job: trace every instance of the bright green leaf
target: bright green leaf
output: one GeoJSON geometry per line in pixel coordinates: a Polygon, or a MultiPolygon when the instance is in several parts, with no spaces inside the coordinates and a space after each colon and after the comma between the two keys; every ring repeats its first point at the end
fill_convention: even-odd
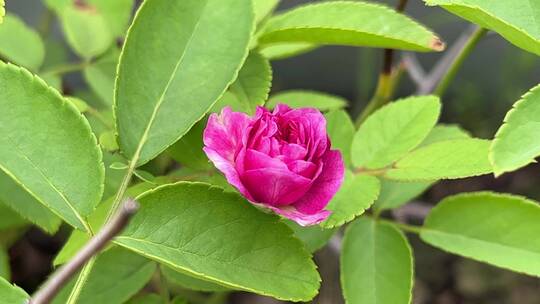
{"type": "Polygon", "coordinates": [[[377,47],[421,51],[441,51],[445,45],[429,30],[408,17],[384,6],[370,3],[346,1],[332,2],[312,4],[299,7],[269,19],[262,31],[259,41],[260,45],[288,42],[377,47]]]}
{"type": "Polygon", "coordinates": [[[438,119],[440,111],[441,105],[438,98],[434,96],[419,96],[406,98],[387,105],[380,109],[366,119],[355,135],[352,145],[352,161],[354,166],[372,169],[382,168],[391,164],[395,161],[420,144],[434,127],[438,119]]]}
{"type": "Polygon", "coordinates": [[[88,111],[90,107],[89,106],[85,101],[77,97],[70,96],[64,97],[75,106],[80,113],[84,113],[88,111]]]}
{"type": "Polygon", "coordinates": [[[280,0],[253,0],[253,5],[255,13],[255,18],[257,22],[261,21],[273,11],[279,3],[280,0]]]}
{"type": "Polygon", "coordinates": [[[397,229],[391,225],[377,222],[371,219],[363,217],[352,223],[347,229],[344,237],[340,263],[341,267],[341,283],[345,299],[347,304],[394,304],[401,303],[406,304],[411,302],[413,279],[413,262],[412,251],[405,236],[397,229]]]}
{"type": "Polygon", "coordinates": [[[14,285],[12,285],[7,281],[4,278],[0,277],[0,297],[1,303],[6,304],[26,304],[28,299],[29,299],[29,295],[25,291],[18,287],[14,285]]]}
{"type": "Polygon", "coordinates": [[[2,24],[4,19],[5,13],[5,5],[4,0],[0,0],[0,24],[2,24]]]}
{"type": "Polygon", "coordinates": [[[9,260],[9,256],[7,251],[4,247],[0,245],[0,277],[5,279],[9,281],[11,277],[11,272],[9,260]]]}
{"type": "Polygon", "coordinates": [[[103,53],[110,47],[114,40],[114,38],[108,27],[107,23],[102,13],[94,6],[87,4],[79,5],[75,3],[66,7],[59,13],[63,28],[68,42],[77,54],[87,59],[94,57],[103,53]]]}
{"type": "Polygon", "coordinates": [[[119,51],[115,46],[114,48],[84,69],[83,74],[87,83],[94,92],[98,95],[105,105],[109,106],[113,105],[114,85],[116,74],[116,68],[118,63],[119,51]]]}
{"type": "Polygon", "coordinates": [[[268,108],[272,109],[279,103],[283,103],[288,105],[293,108],[311,107],[316,108],[322,111],[327,111],[341,109],[347,106],[347,101],[341,97],[319,92],[304,90],[291,90],[279,92],[271,96],[266,105],[268,108]]]}
{"type": "Polygon", "coordinates": [[[28,26],[18,17],[11,14],[7,14],[4,19],[4,21],[0,27],[0,53],[1,57],[6,59],[15,64],[23,66],[35,72],[42,64],[45,56],[45,47],[41,38],[37,32],[28,26]]]}
{"type": "Polygon", "coordinates": [[[469,133],[461,128],[457,125],[437,124],[431,131],[418,147],[426,146],[436,142],[448,140],[459,139],[466,139],[471,137],[469,133]]]}
{"type": "Polygon", "coordinates": [[[513,107],[507,114],[502,125],[495,136],[490,151],[490,160],[493,166],[495,174],[499,175],[503,173],[513,171],[534,161],[534,158],[540,156],[540,139],[537,134],[540,134],[540,84],[522,97],[522,99],[515,103],[513,107]]]}
{"type": "Polygon", "coordinates": [[[204,145],[203,140],[203,133],[206,126],[206,119],[202,119],[193,126],[188,133],[168,149],[168,151],[172,158],[177,161],[183,166],[193,169],[200,170],[204,170],[208,171],[211,167],[210,163],[203,150],[204,145]]]}
{"type": "Polygon", "coordinates": [[[28,222],[3,203],[0,198],[0,231],[2,231],[14,228],[15,229],[22,227],[28,224],[28,222]]]}
{"type": "Polygon", "coordinates": [[[108,29],[114,37],[124,36],[131,16],[134,2],[134,0],[86,0],[89,4],[94,5],[97,9],[103,16],[107,25],[108,29]]]}
{"type": "Polygon", "coordinates": [[[283,59],[305,53],[317,48],[317,46],[309,43],[284,43],[280,44],[275,44],[264,46],[264,48],[260,50],[260,53],[267,58],[271,60],[276,60],[283,59]]]}
{"type": "Polygon", "coordinates": [[[268,94],[270,90],[272,77],[272,70],[270,64],[266,58],[256,52],[251,52],[241,69],[235,82],[231,84],[229,91],[235,95],[238,100],[243,106],[243,112],[251,114],[255,113],[256,106],[262,106],[268,97],[268,94]]]}
{"type": "Polygon", "coordinates": [[[426,242],[441,249],[486,263],[535,276],[540,276],[540,238],[530,236],[536,236],[540,234],[540,207],[537,203],[518,196],[485,192],[459,194],[446,198],[433,209],[426,219],[420,237],[426,242]]]}
{"type": "MultiPolygon", "coordinates": [[[[156,268],[155,263],[137,254],[120,247],[113,247],[99,255],[92,269],[77,301],[77,304],[93,304],[98,303],[117,304],[121,304],[125,302],[139,291],[150,279],[154,273],[156,268]]],[[[65,304],[78,276],[75,276],[62,290],[54,300],[52,304],[65,304]]]]}
{"type": "Polygon", "coordinates": [[[0,168],[28,191],[35,198],[73,226],[83,230],[87,230],[86,218],[100,201],[103,189],[104,171],[101,152],[86,120],[73,105],[60,96],[58,92],[45,85],[43,81],[23,69],[0,62],[0,104],[3,114],[0,118],[0,155],[0,168]]]}
{"type": "Polygon", "coordinates": [[[207,281],[197,278],[188,275],[177,271],[169,267],[161,266],[162,273],[166,278],[168,283],[172,283],[192,290],[208,292],[217,292],[230,290],[230,288],[225,287],[212,282],[207,281]]]}
{"type": "Polygon", "coordinates": [[[195,122],[201,119],[235,78],[248,52],[248,46],[254,26],[254,18],[250,0],[185,0],[181,1],[151,0],[143,3],[131,27],[121,56],[116,87],[115,107],[119,137],[119,145],[124,153],[138,164],[144,164],[175,142],[191,128],[195,122]],[[170,16],[171,22],[164,22],[163,16],[170,16]]]}
{"type": "Polygon", "coordinates": [[[107,131],[100,134],[99,139],[100,146],[106,151],[111,152],[117,151],[119,148],[116,139],[114,131],[107,131]]]}
{"type": "Polygon", "coordinates": [[[391,179],[410,181],[426,181],[442,179],[454,179],[487,174],[493,171],[489,162],[488,157],[489,148],[491,141],[471,138],[444,141],[438,142],[425,147],[420,148],[410,153],[397,162],[394,167],[388,170],[385,176],[391,179]]]}
{"type": "Polygon", "coordinates": [[[419,196],[426,190],[434,184],[430,181],[420,182],[414,182],[394,181],[385,179],[381,179],[381,191],[379,197],[373,206],[377,210],[393,209],[399,207],[404,204],[419,196]]]}
{"type": "MultiPolygon", "coordinates": [[[[8,206],[22,217],[38,226],[48,233],[53,234],[57,231],[61,223],[61,219],[53,213],[38,201],[11,178],[0,170],[0,197],[0,204],[8,206]]],[[[7,219],[3,219],[1,222],[5,221],[10,222],[14,221],[21,222],[17,220],[18,216],[15,217],[7,219]]]]}
{"type": "Polygon", "coordinates": [[[519,47],[530,52],[540,55],[540,1],[532,0],[495,1],[475,0],[425,0],[428,5],[439,5],[450,12],[479,25],[497,32],[510,42],[519,47]]]}
{"type": "Polygon", "coordinates": [[[196,277],[224,285],[234,289],[240,289],[286,300],[305,301],[312,299],[317,293],[320,278],[312,261],[300,241],[292,237],[292,231],[275,216],[264,213],[254,207],[235,193],[227,193],[220,189],[206,184],[181,182],[176,184],[161,186],[138,197],[141,208],[124,232],[115,239],[116,243],[142,254],[174,269],[196,277]]]}
{"type": "Polygon", "coordinates": [[[343,224],[352,220],[356,217],[360,215],[373,204],[379,195],[380,187],[380,182],[376,177],[367,175],[354,174],[350,171],[346,171],[344,183],[339,190],[329,203],[326,209],[332,211],[331,215],[323,222],[320,225],[326,228],[330,228],[343,225],[343,224]]]}
{"type": "Polygon", "coordinates": [[[343,110],[334,110],[325,114],[326,119],[327,123],[327,129],[328,135],[331,139],[332,149],[336,149],[340,150],[345,163],[347,167],[351,167],[351,146],[355,131],[354,123],[352,121],[349,115],[343,110]]]}
{"type": "Polygon", "coordinates": [[[335,233],[336,233],[337,229],[326,229],[321,227],[317,225],[307,226],[301,226],[296,223],[292,221],[286,221],[287,225],[293,230],[295,236],[303,242],[307,250],[313,253],[325,246],[335,233]]]}

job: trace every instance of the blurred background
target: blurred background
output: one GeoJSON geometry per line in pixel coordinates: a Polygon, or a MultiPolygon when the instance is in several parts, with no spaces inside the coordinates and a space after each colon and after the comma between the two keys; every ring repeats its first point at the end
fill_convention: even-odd
{"type": "MultiPolygon", "coordinates": [[[[529,89],[540,82],[540,58],[513,46],[496,34],[490,33],[483,38],[466,61],[442,99],[443,111],[441,122],[458,124],[478,138],[492,138],[512,104],[529,89]]],[[[414,303],[426,303],[449,304],[453,303],[526,304],[540,304],[540,280],[447,254],[422,243],[413,235],[409,235],[414,247],[415,263],[415,278],[414,303]]],[[[374,49],[332,46],[320,48],[299,56],[272,62],[274,78],[272,92],[290,89],[307,89],[325,92],[346,98],[350,102],[349,111],[353,116],[360,112],[373,93],[382,61],[382,50],[374,49]]],[[[47,235],[32,227],[9,250],[13,281],[28,291],[32,292],[51,270],[48,266],[68,235],[65,230],[52,237],[47,235]]],[[[489,190],[523,195],[540,201],[540,165],[533,164],[523,169],[496,179],[490,176],[440,182],[417,199],[421,205],[433,204],[448,195],[466,191],[489,190]]],[[[77,57],[69,51],[57,20],[51,19],[41,0],[8,0],[6,4],[7,11],[21,17],[27,24],[38,30],[50,23],[51,33],[46,40],[47,50],[53,50],[48,62],[54,62],[54,56],[67,56],[71,62],[77,62],[77,57]]],[[[421,0],[410,0],[405,12],[434,30],[450,46],[471,25],[437,7],[426,7],[421,0]]],[[[316,259],[323,276],[323,285],[320,296],[313,303],[343,303],[339,287],[338,258],[339,246],[335,242],[316,253],[316,259]]],[[[88,90],[80,74],[70,74],[64,77],[63,90],[67,93],[88,90]]],[[[281,303],[275,300],[241,293],[230,296],[230,303],[281,303]]],[[[429,72],[444,53],[420,53],[416,55],[423,68],[429,72]]],[[[396,97],[408,96],[416,91],[415,83],[405,74],[398,88],[396,97]]],[[[313,1],[282,0],[277,11],[313,1]]],[[[394,6],[396,1],[372,1],[394,6]]],[[[395,63],[404,55],[396,51],[395,63]]],[[[84,96],[91,101],[93,95],[89,93],[84,96]]]]}

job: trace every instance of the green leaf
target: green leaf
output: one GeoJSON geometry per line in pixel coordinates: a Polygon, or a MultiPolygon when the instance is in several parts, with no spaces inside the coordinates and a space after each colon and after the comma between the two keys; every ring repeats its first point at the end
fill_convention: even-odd
{"type": "Polygon", "coordinates": [[[325,246],[332,237],[337,231],[337,229],[326,229],[321,227],[317,225],[307,226],[301,226],[296,223],[292,221],[285,221],[289,227],[293,230],[295,237],[299,239],[304,243],[305,247],[309,252],[313,253],[325,246]]]}
{"type": "Polygon", "coordinates": [[[4,278],[0,277],[0,298],[2,301],[2,303],[8,304],[26,304],[28,299],[29,299],[29,295],[22,289],[14,285],[12,285],[7,281],[4,278]]]}
{"type": "Polygon", "coordinates": [[[279,3],[280,0],[253,0],[253,5],[255,13],[255,21],[260,22],[274,10],[279,3]]]}
{"type": "Polygon", "coordinates": [[[29,223],[21,217],[10,208],[8,207],[0,200],[0,231],[2,231],[14,228],[16,229],[22,227],[23,227],[29,223]]]}
{"type": "Polygon", "coordinates": [[[0,27],[0,55],[4,58],[15,64],[23,66],[35,72],[42,64],[45,56],[45,47],[38,33],[28,26],[18,17],[11,14],[7,14],[4,19],[4,21],[0,27]]]}
{"type": "MultiPolygon", "coordinates": [[[[29,221],[35,224],[50,234],[54,234],[58,229],[61,223],[61,219],[38,201],[34,197],[7,175],[4,172],[0,171],[0,193],[0,204],[7,206],[29,221]]],[[[12,221],[20,222],[22,221],[16,216],[9,219],[4,219],[1,221],[14,222],[12,221]]]]}
{"type": "Polygon", "coordinates": [[[9,260],[9,256],[7,251],[4,247],[0,245],[0,278],[7,279],[5,280],[9,281],[11,277],[11,273],[9,260]]]}
{"type": "Polygon", "coordinates": [[[393,209],[407,203],[422,194],[426,190],[432,186],[434,182],[430,181],[420,182],[415,182],[393,181],[392,180],[382,179],[381,182],[381,191],[379,197],[373,206],[375,209],[380,210],[393,209]]]}
{"type": "Polygon", "coordinates": [[[467,193],[444,198],[431,212],[426,219],[420,235],[425,242],[447,251],[500,267],[535,276],[540,276],[540,242],[534,236],[540,234],[540,207],[537,203],[518,196],[485,192],[467,193]]]}
{"type": "Polygon", "coordinates": [[[161,270],[163,274],[167,279],[167,283],[171,283],[193,290],[207,292],[217,292],[230,290],[231,289],[217,284],[197,278],[188,275],[177,271],[169,267],[161,266],[161,270]]]}
{"type": "Polygon", "coordinates": [[[5,5],[4,0],[0,0],[0,24],[2,24],[4,19],[5,13],[5,5]]]}
{"type": "Polygon", "coordinates": [[[180,1],[150,0],[143,3],[130,29],[121,56],[116,87],[115,110],[120,147],[124,153],[138,165],[146,163],[179,139],[206,113],[235,78],[248,52],[248,46],[254,26],[254,18],[250,0],[186,0],[180,1]],[[175,22],[163,22],[163,16],[169,16],[175,22]],[[159,47],[147,47],[155,44],[159,47]]]}
{"type": "Polygon", "coordinates": [[[489,163],[488,156],[490,141],[472,138],[443,141],[439,142],[420,148],[410,153],[397,162],[394,166],[386,172],[385,176],[390,179],[410,181],[426,181],[442,179],[454,179],[487,174],[492,172],[491,164],[489,163]]]}
{"type": "Polygon", "coordinates": [[[114,37],[108,27],[107,22],[103,15],[95,6],[88,4],[84,4],[80,5],[74,2],[63,8],[60,13],[60,19],[68,42],[77,54],[87,59],[94,57],[103,53],[113,44],[114,37]]]}
{"type": "Polygon", "coordinates": [[[58,92],[45,85],[43,81],[23,69],[0,62],[0,104],[3,114],[0,118],[0,156],[0,168],[39,201],[67,222],[77,228],[87,230],[88,226],[85,219],[99,202],[103,191],[104,171],[101,152],[86,120],[71,103],[62,98],[58,92]]]}
{"type": "Polygon", "coordinates": [[[105,105],[109,106],[113,105],[114,85],[116,74],[116,68],[118,63],[119,51],[115,46],[114,48],[84,69],[83,74],[87,83],[94,92],[98,95],[105,105]]]}
{"type": "Polygon", "coordinates": [[[238,100],[243,106],[243,112],[251,114],[255,113],[256,106],[262,106],[268,97],[268,94],[270,90],[272,78],[272,70],[270,64],[266,58],[256,52],[251,52],[241,69],[235,82],[230,86],[229,91],[235,95],[238,100]]]}
{"type": "Polygon", "coordinates": [[[473,0],[425,0],[428,5],[438,5],[452,13],[481,26],[497,32],[510,42],[519,47],[530,52],[540,55],[540,5],[537,1],[531,0],[497,1],[473,0]]]}
{"type": "Polygon", "coordinates": [[[66,96],[65,99],[73,104],[77,109],[80,113],[84,113],[88,111],[90,107],[85,101],[77,97],[70,96],[66,96]]]}
{"type": "Polygon", "coordinates": [[[124,36],[129,23],[129,20],[132,14],[133,4],[134,6],[134,0],[117,0],[113,1],[109,0],[85,0],[90,4],[95,6],[98,11],[102,14],[105,21],[109,30],[114,37],[124,36]]]}
{"type": "Polygon", "coordinates": [[[375,47],[420,51],[439,51],[444,49],[444,44],[428,29],[408,17],[382,5],[368,3],[347,1],[311,4],[299,7],[269,19],[258,40],[261,45],[287,42],[375,47]]]}
{"type": "Polygon", "coordinates": [[[346,229],[341,256],[341,283],[346,303],[351,304],[382,304],[411,303],[413,279],[413,260],[412,251],[406,238],[401,232],[390,224],[380,223],[368,218],[362,217],[354,222],[346,229]]]}
{"type": "Polygon", "coordinates": [[[262,55],[271,60],[276,60],[283,59],[305,53],[317,48],[317,46],[310,43],[303,43],[285,43],[268,45],[261,49],[260,52],[262,55]]]}
{"type": "Polygon", "coordinates": [[[100,146],[106,151],[111,152],[117,151],[119,148],[116,139],[114,131],[107,131],[100,134],[99,139],[100,146]]]}
{"type": "Polygon", "coordinates": [[[457,125],[445,124],[437,124],[431,131],[428,135],[419,146],[420,147],[429,145],[433,143],[447,140],[460,139],[466,139],[471,137],[469,133],[457,125]]]}
{"type": "Polygon", "coordinates": [[[203,151],[204,144],[203,141],[203,133],[206,126],[207,119],[202,119],[193,126],[188,133],[184,136],[167,150],[173,159],[177,161],[184,166],[192,169],[201,170],[208,170],[212,168],[208,159],[203,151]]]}
{"type": "MultiPolygon", "coordinates": [[[[93,304],[98,303],[117,304],[121,304],[125,302],[145,286],[155,272],[156,267],[155,263],[137,254],[120,247],[113,247],[99,255],[92,269],[77,301],[77,304],[93,304]]],[[[66,303],[77,278],[76,275],[61,291],[52,303],[55,304],[62,304],[66,303]]]]}
{"type": "MultiPolygon", "coordinates": [[[[78,230],[73,230],[70,236],[54,260],[52,265],[57,266],[63,264],[68,261],[88,242],[90,238],[88,234],[78,230]]],[[[93,230],[98,232],[104,223],[108,213],[112,206],[115,196],[113,192],[108,199],[100,204],[89,218],[89,223],[93,230]]],[[[144,192],[156,187],[154,184],[144,183],[140,183],[130,187],[126,191],[126,197],[135,197],[144,192]]]]}
{"type": "Polygon", "coordinates": [[[317,293],[320,278],[312,261],[300,241],[292,237],[292,231],[275,216],[261,212],[235,193],[227,193],[220,189],[203,183],[180,182],[176,184],[161,186],[138,197],[141,208],[124,232],[116,238],[115,242],[181,272],[235,289],[239,289],[275,297],[279,299],[297,301],[306,301],[312,299],[317,293]]]}
{"type": "Polygon", "coordinates": [[[272,95],[266,104],[266,107],[272,109],[279,103],[283,103],[288,105],[293,108],[311,107],[316,108],[322,111],[327,111],[341,109],[347,106],[347,101],[341,97],[319,92],[304,90],[291,90],[287,91],[283,91],[272,95]]]}
{"type": "Polygon", "coordinates": [[[513,171],[526,165],[534,161],[534,158],[540,156],[540,139],[537,137],[540,132],[540,84],[532,89],[519,100],[507,114],[502,125],[497,132],[490,148],[490,160],[495,172],[497,176],[503,173],[513,171]]]}
{"type": "Polygon", "coordinates": [[[325,114],[326,119],[327,123],[327,131],[332,143],[332,149],[337,149],[341,151],[346,167],[350,167],[352,162],[351,161],[351,146],[355,131],[354,123],[352,121],[349,115],[343,110],[333,110],[325,114]]]}
{"type": "Polygon", "coordinates": [[[352,145],[352,161],[354,166],[372,169],[382,168],[391,164],[403,156],[421,143],[433,128],[438,120],[441,106],[438,97],[432,96],[419,96],[399,100],[383,107],[367,118],[355,135],[352,145]]]}
{"type": "Polygon", "coordinates": [[[368,175],[354,174],[347,170],[343,184],[339,190],[329,203],[326,209],[332,211],[331,215],[323,222],[320,225],[326,228],[331,228],[343,225],[343,224],[352,220],[356,217],[364,213],[378,197],[380,189],[380,182],[376,177],[368,175]]]}
{"type": "Polygon", "coordinates": [[[161,296],[157,294],[152,293],[150,294],[145,294],[131,299],[125,304],[166,304],[161,296]]]}

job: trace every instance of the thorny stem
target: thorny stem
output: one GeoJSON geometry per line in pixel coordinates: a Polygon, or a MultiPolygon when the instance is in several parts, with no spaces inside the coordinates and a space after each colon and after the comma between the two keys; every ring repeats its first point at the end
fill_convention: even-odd
{"type": "MultiPolygon", "coordinates": [[[[374,95],[362,112],[356,120],[356,127],[359,127],[365,120],[371,114],[389,101],[395,88],[395,84],[398,73],[394,73],[392,66],[393,64],[394,50],[389,48],[384,49],[383,60],[383,64],[376,89],[374,95]]],[[[396,11],[401,12],[404,10],[408,0],[399,0],[399,1],[396,7],[396,11]]]]}
{"type": "Polygon", "coordinates": [[[481,27],[477,27],[464,46],[458,55],[451,64],[448,70],[434,91],[435,95],[440,96],[444,94],[450,83],[455,77],[458,71],[462,65],[465,60],[469,55],[474,48],[482,37],[486,34],[487,30],[481,27]]]}
{"type": "Polygon", "coordinates": [[[113,219],[105,224],[101,230],[94,236],[90,240],[72,259],[53,274],[43,286],[38,291],[30,302],[32,304],[45,304],[50,303],[62,288],[81,267],[85,265],[77,281],[68,301],[68,303],[76,303],[83,286],[86,281],[95,261],[95,257],[116,235],[122,231],[139,207],[138,203],[129,199],[124,203],[122,208],[118,211],[113,219]]]}

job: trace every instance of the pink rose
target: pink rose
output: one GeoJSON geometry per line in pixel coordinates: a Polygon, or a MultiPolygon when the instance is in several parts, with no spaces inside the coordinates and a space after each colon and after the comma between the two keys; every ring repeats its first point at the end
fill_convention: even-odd
{"type": "Polygon", "coordinates": [[[324,209],[342,184],[344,173],[344,165],[340,151],[330,149],[331,144],[326,132],[326,120],[318,110],[310,108],[292,109],[283,104],[278,104],[273,113],[262,107],[258,107],[254,118],[239,112],[233,112],[226,106],[219,115],[213,113],[209,118],[204,134],[205,153],[218,169],[225,174],[228,181],[253,204],[267,208],[304,226],[319,223],[327,218],[331,212],[324,209]]]}

